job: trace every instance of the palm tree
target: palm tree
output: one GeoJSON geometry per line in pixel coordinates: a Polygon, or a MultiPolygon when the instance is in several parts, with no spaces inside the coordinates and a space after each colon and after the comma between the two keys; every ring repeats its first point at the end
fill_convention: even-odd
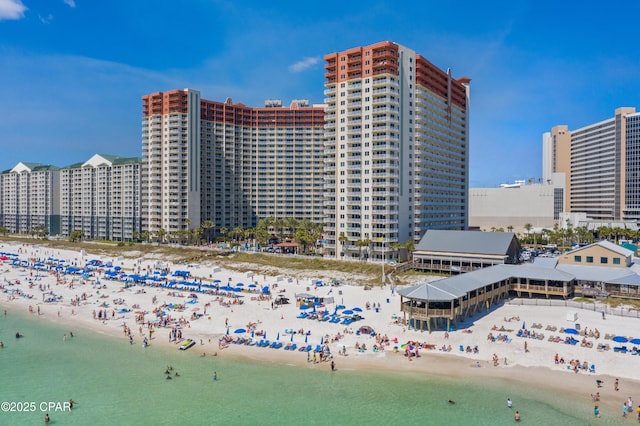
{"type": "Polygon", "coordinates": [[[167,236],[167,231],[162,228],[157,231],[156,232],[156,236],[160,243],[164,243],[167,236]]]}
{"type": "Polygon", "coordinates": [[[207,244],[211,243],[210,233],[211,229],[215,227],[215,224],[210,220],[206,220],[201,223],[200,227],[202,232],[201,237],[205,240],[207,244]]]}
{"type": "Polygon", "coordinates": [[[526,223],[524,226],[524,228],[527,232],[528,241],[530,242],[530,233],[533,228],[533,225],[529,223],[526,223]]]}
{"type": "Polygon", "coordinates": [[[345,245],[347,241],[348,243],[348,237],[343,233],[345,232],[341,232],[338,238],[338,239],[342,246],[341,256],[344,256],[345,254],[345,245]]]}
{"type": "Polygon", "coordinates": [[[413,252],[415,249],[415,242],[412,238],[408,240],[407,241],[404,246],[406,248],[407,252],[408,259],[409,261],[413,259],[412,254],[413,256],[413,252]]]}
{"type": "Polygon", "coordinates": [[[513,232],[514,227],[512,225],[508,225],[510,226],[506,226],[508,227],[506,228],[508,232],[513,232]]]}
{"type": "Polygon", "coordinates": [[[361,260],[362,258],[362,250],[365,245],[364,241],[361,239],[357,239],[354,244],[358,247],[359,247],[359,256],[361,260]]]}

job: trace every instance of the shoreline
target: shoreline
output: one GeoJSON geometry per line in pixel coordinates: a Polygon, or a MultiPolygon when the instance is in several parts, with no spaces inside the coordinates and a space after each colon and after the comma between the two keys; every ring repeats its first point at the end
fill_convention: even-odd
{"type": "MultiPolygon", "coordinates": [[[[235,305],[229,302],[232,298],[200,295],[194,308],[170,313],[183,321],[183,338],[192,338],[197,344],[188,351],[190,356],[198,356],[204,351],[209,356],[216,352],[220,358],[294,366],[304,368],[330,369],[329,362],[308,363],[305,353],[280,349],[250,347],[233,344],[224,349],[218,349],[218,340],[230,330],[229,337],[236,337],[232,331],[253,322],[258,330],[264,330],[272,340],[277,335],[284,345],[291,341],[291,334],[284,334],[287,329],[310,331],[309,344],[317,345],[326,336],[344,335],[338,341],[328,343],[337,369],[409,374],[421,373],[453,380],[502,380],[519,385],[560,390],[569,398],[590,402],[590,393],[601,393],[600,405],[608,412],[618,412],[622,401],[631,395],[640,400],[640,381],[633,375],[640,365],[640,356],[635,356],[552,342],[516,337],[515,332],[525,320],[528,324],[545,319],[545,324],[565,325],[566,308],[503,305],[480,317],[471,318],[465,329],[472,332],[453,331],[447,339],[442,331],[432,333],[409,330],[391,321],[392,315],[399,315],[399,298],[385,289],[366,291],[356,286],[314,287],[263,275],[253,279],[292,299],[295,293],[306,292],[327,297],[327,292],[338,291],[348,307],[380,303],[380,311],[364,310],[362,323],[371,326],[379,334],[398,339],[398,344],[392,343],[382,352],[374,353],[370,349],[376,342],[373,337],[348,333],[350,327],[295,318],[300,311],[294,304],[273,308],[269,300],[253,300],[255,293],[242,293],[244,303],[235,305]],[[450,344],[455,350],[450,354],[437,350],[421,350],[420,357],[409,362],[402,352],[394,353],[392,348],[410,340],[428,342],[439,347],[450,344]],[[553,363],[554,352],[567,359],[587,359],[596,365],[596,374],[585,372],[574,373],[553,363]],[[489,342],[486,338],[493,325],[511,327],[510,342],[489,342]],[[479,346],[479,354],[460,352],[456,349],[460,345],[479,346]],[[209,306],[207,314],[196,320],[191,320],[189,314],[202,313],[207,302],[209,306]],[[365,353],[354,350],[355,343],[365,343],[369,349],[365,353]],[[620,392],[613,391],[613,381],[620,378],[620,392]],[[347,348],[348,356],[337,355],[343,345],[347,348]],[[494,368],[492,353],[497,354],[500,364],[494,368]],[[604,387],[596,389],[596,379],[604,380],[604,387]],[[505,318],[517,317],[523,320],[504,322],[505,318]],[[529,353],[523,350],[524,341],[529,343],[529,353]],[[503,365],[503,358],[508,358],[508,366],[503,365]]],[[[76,327],[91,332],[125,339],[122,324],[126,323],[131,329],[135,344],[141,344],[143,335],[148,336],[148,329],[144,328],[141,336],[135,320],[135,310],[104,322],[92,318],[99,301],[123,299],[126,307],[139,306],[140,310],[150,313],[162,303],[184,303],[185,299],[166,289],[137,285],[124,289],[124,284],[103,279],[100,286],[93,280],[74,279],[73,285],[57,283],[54,275],[42,273],[40,278],[31,277],[31,269],[0,264],[5,289],[18,290],[32,294],[32,300],[21,297],[9,301],[6,292],[0,296],[0,308],[29,316],[29,306],[41,308],[41,315],[34,313],[38,318],[72,329],[76,327]],[[39,286],[46,283],[55,294],[61,295],[61,302],[47,303],[38,300],[39,286]],[[90,296],[78,306],[72,306],[70,301],[84,293],[90,296]],[[11,280],[19,280],[21,284],[7,285],[11,280]],[[153,296],[159,300],[156,304],[150,303],[153,296]]],[[[603,335],[610,328],[640,330],[640,319],[608,317],[607,321],[600,321],[598,312],[578,311],[580,321],[588,327],[598,325],[603,335]]],[[[218,269],[213,264],[194,268],[193,275],[203,277],[218,276],[223,282],[247,280],[247,275],[218,269]]],[[[151,341],[151,351],[156,345],[162,350],[177,349],[176,344],[168,341],[169,328],[158,328],[151,341]]],[[[54,251],[70,260],[80,257],[78,253],[25,245],[26,256],[41,255],[54,251]]],[[[144,263],[122,258],[118,263],[129,271],[144,263]]],[[[292,339],[299,347],[302,343],[303,335],[296,333],[292,339]]]]}

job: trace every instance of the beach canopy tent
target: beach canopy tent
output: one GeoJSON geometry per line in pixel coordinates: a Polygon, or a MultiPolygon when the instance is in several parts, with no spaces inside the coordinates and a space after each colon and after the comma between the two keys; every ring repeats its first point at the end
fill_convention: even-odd
{"type": "Polygon", "coordinates": [[[371,326],[365,325],[364,325],[360,327],[359,330],[361,334],[370,334],[374,332],[374,330],[371,326]]]}

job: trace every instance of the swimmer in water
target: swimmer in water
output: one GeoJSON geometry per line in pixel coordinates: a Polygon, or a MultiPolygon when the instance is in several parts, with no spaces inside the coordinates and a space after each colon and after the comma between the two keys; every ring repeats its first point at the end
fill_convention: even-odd
{"type": "Polygon", "coordinates": [[[521,421],[520,420],[520,415],[519,411],[516,411],[514,416],[514,420],[517,422],[521,421]]]}
{"type": "Polygon", "coordinates": [[[450,399],[448,401],[449,404],[455,404],[455,401],[454,401],[450,399]]]}

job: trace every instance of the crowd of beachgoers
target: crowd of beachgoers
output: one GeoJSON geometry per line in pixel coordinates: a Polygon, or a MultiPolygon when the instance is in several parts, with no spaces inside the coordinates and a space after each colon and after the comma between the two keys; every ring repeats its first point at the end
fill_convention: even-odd
{"type": "Polygon", "coordinates": [[[326,365],[354,368],[423,369],[447,374],[488,375],[512,378],[516,368],[519,376],[537,380],[532,374],[523,374],[529,368],[547,368],[549,374],[569,374],[573,377],[592,377],[575,379],[575,391],[591,396],[597,381],[613,383],[614,377],[624,381],[628,389],[640,390],[636,372],[640,366],[640,319],[602,315],[599,311],[581,310],[569,321],[567,308],[504,303],[457,324],[450,330],[417,331],[412,328],[401,310],[400,296],[390,285],[372,288],[328,276],[310,279],[297,275],[270,275],[260,272],[238,272],[211,264],[191,265],[153,258],[112,258],[73,251],[17,243],[0,246],[0,306],[6,311],[20,311],[78,328],[125,337],[132,344],[145,348],[159,344],[197,352],[202,356],[236,356],[307,364],[312,367],[326,365]]]}

